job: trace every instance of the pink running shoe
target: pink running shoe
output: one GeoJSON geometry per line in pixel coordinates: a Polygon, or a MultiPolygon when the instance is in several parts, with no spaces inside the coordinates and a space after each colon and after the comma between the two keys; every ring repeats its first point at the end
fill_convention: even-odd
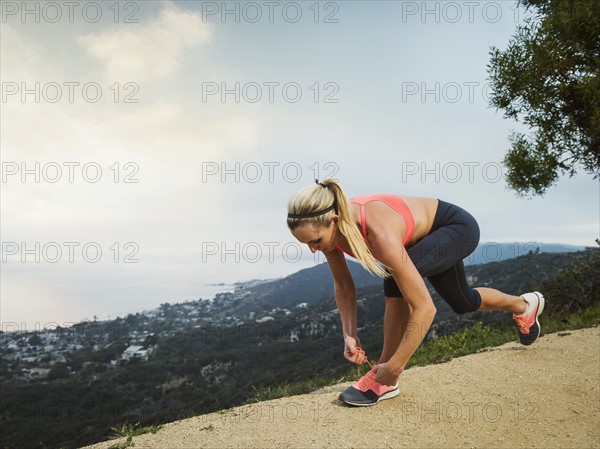
{"type": "Polygon", "coordinates": [[[383,385],[375,381],[375,372],[373,368],[370,371],[355,382],[348,388],[340,394],[339,399],[349,405],[360,406],[369,406],[377,404],[380,400],[389,399],[398,396],[399,392],[399,387],[397,382],[394,386],[389,386],[383,385]]]}
{"type": "Polygon", "coordinates": [[[531,293],[526,293],[520,296],[527,302],[527,310],[521,315],[513,314],[513,318],[516,322],[519,329],[520,342],[524,345],[531,345],[538,337],[540,335],[541,329],[538,318],[544,309],[545,301],[544,296],[539,292],[533,292],[531,293]]]}

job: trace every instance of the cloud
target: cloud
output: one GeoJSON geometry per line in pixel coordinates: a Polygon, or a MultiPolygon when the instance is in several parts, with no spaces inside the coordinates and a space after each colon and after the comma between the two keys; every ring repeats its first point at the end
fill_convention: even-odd
{"type": "Polygon", "coordinates": [[[35,80],[42,71],[45,74],[49,72],[53,72],[52,67],[48,60],[44,60],[44,44],[31,39],[29,31],[24,25],[19,26],[8,22],[2,24],[1,35],[2,43],[0,46],[0,58],[2,62],[0,66],[0,70],[3,82],[21,82],[29,80],[35,80]]]}
{"type": "Polygon", "coordinates": [[[78,39],[89,54],[104,64],[104,74],[107,79],[143,82],[161,80],[175,73],[182,65],[184,52],[210,39],[210,29],[208,24],[202,22],[201,16],[193,12],[183,11],[172,5],[167,5],[154,20],[142,25],[124,24],[115,29],[96,34],[89,34],[78,39]]]}
{"type": "MultiPolygon", "coordinates": [[[[85,102],[77,89],[74,103],[64,100],[56,103],[36,102],[31,95],[25,103],[15,94],[2,107],[2,133],[1,140],[3,160],[28,169],[55,163],[64,169],[59,183],[34,182],[34,175],[29,175],[25,184],[19,175],[12,176],[2,189],[6,196],[2,203],[3,231],[13,239],[56,238],[58,231],[73,239],[84,229],[94,232],[97,239],[103,233],[111,236],[147,221],[158,227],[170,222],[172,217],[208,227],[219,218],[207,218],[197,206],[198,200],[189,192],[205,192],[207,185],[201,181],[203,162],[219,160],[219,154],[233,155],[255,149],[262,131],[261,117],[238,110],[198,107],[187,88],[179,83],[157,83],[148,90],[143,80],[164,81],[168,75],[178,76],[197,69],[192,62],[184,64],[185,52],[209,39],[209,30],[198,15],[167,5],[160,12],[138,24],[127,24],[128,28],[118,28],[113,24],[83,38],[75,28],[58,35],[46,27],[33,34],[23,27],[11,26],[3,29],[2,57],[8,59],[10,79],[21,82],[33,73],[41,82],[75,80],[82,85],[89,80],[97,81],[105,92],[100,102],[94,103],[85,102]],[[139,103],[114,103],[110,83],[102,82],[101,76],[143,78],[140,91],[135,96],[139,103]],[[114,183],[112,168],[117,161],[122,168],[126,162],[134,162],[139,169],[139,184],[114,183]],[[83,183],[80,168],[87,163],[98,164],[104,172],[100,183],[83,183]],[[86,67],[87,76],[78,71],[86,50],[103,63],[86,67]],[[69,77],[61,77],[58,63],[49,50],[53,46],[68,49],[60,61],[69,77]],[[79,163],[74,184],[66,181],[65,161],[79,163]]],[[[205,210],[217,207],[223,193],[214,188],[201,202],[205,210]]]]}

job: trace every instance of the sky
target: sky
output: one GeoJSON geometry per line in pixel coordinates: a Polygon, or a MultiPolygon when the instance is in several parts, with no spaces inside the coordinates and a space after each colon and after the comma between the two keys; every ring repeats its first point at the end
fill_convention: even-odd
{"type": "Polygon", "coordinates": [[[510,132],[527,130],[489,106],[488,69],[490,47],[505,48],[525,14],[513,2],[363,1],[313,2],[1,2],[0,67],[2,90],[0,126],[2,255],[0,320],[3,331],[50,328],[95,318],[106,319],[155,308],[162,303],[209,298],[234,282],[282,277],[325,260],[294,240],[285,224],[288,198],[298,189],[326,176],[338,179],[350,197],[372,192],[441,198],[465,208],[479,220],[482,242],[542,242],[592,246],[599,235],[600,184],[586,173],[563,178],[542,197],[520,198],[507,187],[501,162],[509,146],[510,132]]]}

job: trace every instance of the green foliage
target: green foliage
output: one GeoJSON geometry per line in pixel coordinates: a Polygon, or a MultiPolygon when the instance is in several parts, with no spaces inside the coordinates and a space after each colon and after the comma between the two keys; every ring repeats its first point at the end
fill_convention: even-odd
{"type": "Polygon", "coordinates": [[[28,339],[30,345],[41,345],[42,343],[41,339],[40,339],[39,335],[35,334],[28,339]]]}
{"type": "Polygon", "coordinates": [[[547,297],[552,299],[546,303],[545,315],[560,319],[565,319],[572,314],[600,304],[600,249],[591,249],[574,255],[575,259],[571,267],[563,270],[555,277],[541,283],[539,289],[547,297]]]}
{"type": "Polygon", "coordinates": [[[126,449],[126,448],[135,446],[135,444],[132,439],[131,435],[127,437],[126,441],[121,442],[113,444],[114,445],[109,446],[109,449],[126,449]]]}
{"type": "Polygon", "coordinates": [[[572,330],[596,326],[600,325],[600,303],[594,305],[561,319],[555,317],[555,318],[544,319],[544,326],[543,324],[544,333],[553,333],[566,330],[572,330]]]}
{"type": "Polygon", "coordinates": [[[113,439],[124,437],[131,437],[136,436],[147,433],[155,433],[163,427],[160,425],[156,425],[140,427],[140,423],[139,422],[135,424],[127,423],[112,428],[112,435],[108,438],[113,439]]]}
{"type": "Polygon", "coordinates": [[[505,117],[520,121],[534,131],[530,138],[520,133],[512,133],[511,148],[503,161],[508,170],[507,179],[509,186],[521,195],[541,195],[558,179],[559,173],[574,174],[579,166],[597,177],[600,171],[600,2],[593,0],[520,0],[532,15],[520,26],[504,51],[492,47],[488,70],[492,91],[490,102],[495,108],[504,110],[505,117]]]}
{"type": "Polygon", "coordinates": [[[69,377],[70,373],[70,371],[65,363],[57,363],[51,368],[49,373],[48,376],[48,380],[50,381],[58,379],[64,379],[69,377]]]}
{"type": "Polygon", "coordinates": [[[473,326],[448,336],[441,337],[431,341],[428,345],[419,347],[410,360],[408,366],[421,366],[448,361],[453,358],[472,353],[482,348],[496,346],[506,343],[515,339],[515,333],[513,329],[495,329],[478,322],[473,326]]]}
{"type": "Polygon", "coordinates": [[[543,194],[549,186],[556,182],[559,176],[558,169],[568,167],[564,164],[559,163],[558,156],[550,152],[548,142],[544,139],[537,136],[533,142],[527,139],[523,134],[519,133],[513,132],[509,138],[511,146],[503,161],[508,170],[506,179],[509,186],[520,193],[525,194],[532,191],[538,194],[543,194]]]}
{"type": "Polygon", "coordinates": [[[135,446],[132,437],[147,433],[155,433],[162,428],[162,425],[156,425],[141,427],[139,422],[135,424],[127,423],[112,428],[112,433],[109,437],[109,439],[114,439],[126,437],[126,440],[121,442],[116,443],[110,446],[109,449],[124,449],[135,446]]]}
{"type": "Polygon", "coordinates": [[[100,350],[93,353],[91,360],[98,363],[108,363],[114,359],[119,359],[121,355],[128,345],[122,341],[117,341],[112,344],[100,350]]]}

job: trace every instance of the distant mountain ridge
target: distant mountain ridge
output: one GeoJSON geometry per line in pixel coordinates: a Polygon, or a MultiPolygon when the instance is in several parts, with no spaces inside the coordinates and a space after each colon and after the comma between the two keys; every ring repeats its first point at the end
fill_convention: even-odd
{"type": "MultiPolygon", "coordinates": [[[[209,313],[216,319],[231,318],[245,320],[250,317],[259,318],[272,315],[273,310],[291,310],[302,304],[311,305],[333,296],[333,279],[327,263],[324,262],[278,279],[255,279],[247,281],[239,281],[233,284],[235,288],[232,292],[218,293],[212,301],[213,307],[209,313]]],[[[465,266],[469,266],[492,263],[517,258],[523,255],[545,253],[568,253],[584,250],[585,246],[580,246],[556,243],[530,242],[481,242],[471,255],[464,259],[465,266]]],[[[364,270],[361,265],[351,258],[347,258],[347,263],[357,289],[372,286],[381,286],[382,280],[364,270]]],[[[179,304],[173,303],[173,307],[179,304]]]]}
{"type": "MultiPolygon", "coordinates": [[[[260,283],[253,282],[249,286],[238,282],[238,288],[232,293],[221,294],[238,298],[230,308],[225,308],[219,313],[220,317],[230,316],[245,317],[252,312],[265,311],[277,308],[284,308],[291,309],[303,303],[310,305],[318,303],[324,298],[330,298],[333,294],[333,279],[327,263],[322,263],[313,267],[307,268],[282,278],[260,283]]],[[[475,265],[498,262],[530,254],[549,253],[564,253],[580,251],[586,247],[562,244],[550,244],[534,242],[520,242],[508,243],[484,242],[479,244],[475,251],[464,260],[465,266],[475,265]]],[[[354,259],[347,258],[348,265],[357,289],[368,286],[381,285],[382,281],[362,268],[354,259]]]]}
{"type": "Polygon", "coordinates": [[[534,253],[564,253],[582,251],[587,247],[574,245],[555,243],[531,242],[481,242],[472,254],[467,257],[464,261],[465,266],[492,262],[496,262],[534,253]]]}
{"type": "MultiPolygon", "coordinates": [[[[244,316],[261,309],[284,308],[291,308],[303,303],[312,305],[333,294],[333,280],[327,263],[322,263],[313,267],[304,269],[283,278],[247,287],[243,286],[237,289],[232,295],[237,296],[242,295],[246,300],[239,301],[231,309],[223,311],[220,315],[227,315],[244,316]]],[[[350,260],[348,266],[357,288],[381,283],[380,279],[363,269],[361,265],[350,260]]]]}

